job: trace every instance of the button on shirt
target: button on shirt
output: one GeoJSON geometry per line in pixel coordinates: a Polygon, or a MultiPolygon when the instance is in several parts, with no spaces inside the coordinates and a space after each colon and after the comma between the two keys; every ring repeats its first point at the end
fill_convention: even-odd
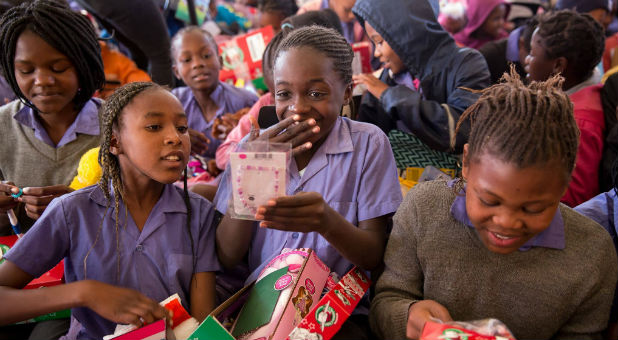
{"type": "Polygon", "coordinates": [[[54,144],[37,116],[38,115],[32,108],[25,106],[12,117],[21,124],[34,130],[35,137],[38,139],[51,146],[57,148],[76,140],[78,133],[96,136],[100,134],[98,114],[99,107],[101,106],[101,100],[93,98],[88,101],[80,111],[74,121],[69,127],[57,145],[54,144]]]}
{"type": "MultiPolygon", "coordinates": [[[[526,251],[534,247],[541,247],[557,249],[565,249],[565,241],[564,224],[560,209],[557,209],[555,214],[548,228],[527,241],[523,246],[519,248],[519,251],[526,251]]],[[[451,207],[451,214],[456,220],[474,229],[474,226],[469,219],[466,208],[466,202],[465,189],[463,189],[462,193],[456,197],[451,207]]],[[[458,178],[447,183],[451,188],[458,180],[458,178]]]]}
{"type": "MultiPolygon", "coordinates": [[[[328,205],[357,227],[359,222],[395,212],[402,199],[394,158],[386,135],[374,125],[354,121],[339,117],[329,135],[311,159],[301,177],[295,162],[291,161],[288,170],[288,181],[287,194],[292,195],[301,191],[309,192],[314,191],[321,194],[328,205]]],[[[290,232],[258,227],[256,222],[254,234],[249,253],[249,271],[258,272],[261,265],[280,253],[283,248],[313,248],[318,256],[331,270],[343,275],[352,267],[351,263],[346,259],[317,232],[308,233],[290,232]]],[[[214,202],[218,210],[225,214],[230,195],[229,166],[221,182],[214,202]]]]}
{"type": "MultiPolygon", "coordinates": [[[[191,243],[186,226],[187,211],[183,198],[183,190],[171,185],[166,185],[160,198],[153,209],[141,233],[120,202],[118,235],[115,226],[116,217],[113,200],[109,209],[102,191],[98,186],[92,186],[54,199],[34,226],[4,257],[32,276],[38,277],[64,258],[65,262],[65,279],[67,283],[88,279],[137,290],[155,301],[161,301],[177,292],[188,311],[189,293],[193,267],[191,243]],[[120,242],[118,251],[116,246],[117,236],[120,242]],[[117,268],[120,259],[120,272],[117,268]]],[[[209,202],[190,192],[191,214],[191,232],[194,242],[196,261],[195,273],[219,271],[219,264],[215,252],[213,220],[214,210],[209,202]]],[[[78,339],[95,339],[113,333],[115,325],[87,308],[73,308],[72,315],[84,326],[79,332],[78,339]]]]}
{"type": "Polygon", "coordinates": [[[218,147],[222,141],[212,136],[212,127],[216,118],[221,116],[226,113],[234,113],[243,108],[252,106],[258,99],[256,95],[246,90],[235,87],[222,82],[220,82],[210,96],[213,101],[217,104],[218,108],[214,118],[210,121],[206,121],[201,109],[192,91],[189,87],[181,87],[173,89],[172,92],[180,101],[187,115],[189,128],[196,130],[202,133],[211,141],[208,146],[208,150],[202,156],[213,158],[218,147]]]}

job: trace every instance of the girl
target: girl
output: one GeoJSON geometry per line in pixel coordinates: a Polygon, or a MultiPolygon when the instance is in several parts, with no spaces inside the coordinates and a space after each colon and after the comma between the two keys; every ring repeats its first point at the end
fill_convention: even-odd
{"type": "MultiPolygon", "coordinates": [[[[99,144],[98,110],[101,102],[91,98],[94,92],[102,86],[105,79],[99,45],[93,28],[86,18],[55,1],[39,0],[9,9],[0,20],[0,39],[3,43],[4,52],[0,54],[0,64],[4,75],[10,86],[19,99],[0,108],[0,118],[3,122],[0,126],[0,180],[11,181],[13,185],[5,183],[0,184],[0,213],[3,217],[8,209],[17,208],[20,224],[27,230],[43,212],[52,199],[71,191],[67,186],[75,175],[80,156],[99,144]],[[18,194],[21,187],[25,187],[22,196],[17,199],[10,197],[11,193],[18,194]]],[[[0,222],[0,229],[7,226],[9,222],[0,222]]]]}
{"type": "Polygon", "coordinates": [[[387,267],[377,283],[370,316],[372,328],[380,337],[391,339],[417,339],[426,321],[435,318],[443,320],[472,320],[492,317],[503,321],[518,339],[596,338],[607,325],[611,302],[616,282],[618,266],[611,239],[604,229],[560,203],[574,168],[578,141],[578,132],[569,99],[561,90],[562,78],[554,77],[546,82],[534,82],[527,88],[512,71],[511,76],[505,75],[505,82],[484,90],[478,102],[469,108],[459,120],[458,128],[466,118],[471,120],[470,138],[463,155],[463,180],[426,182],[411,189],[395,216],[384,259],[387,267]]]}
{"type": "Polygon", "coordinates": [[[460,31],[452,36],[459,45],[477,49],[483,46],[487,42],[501,39],[509,36],[504,27],[510,8],[510,4],[504,0],[468,0],[466,13],[467,19],[467,25],[460,31]]]}
{"type": "Polygon", "coordinates": [[[42,314],[73,307],[70,336],[79,339],[99,339],[114,332],[115,323],[130,323],[140,326],[166,316],[158,302],[177,292],[191,314],[201,322],[214,307],[214,271],[219,269],[213,246],[214,231],[211,227],[214,211],[210,203],[173,185],[186,167],[190,151],[187,118],[178,100],[166,90],[153,83],[136,83],[121,86],[109,99],[102,112],[102,128],[103,136],[99,158],[104,173],[98,186],[91,186],[64,196],[54,201],[35,225],[5,256],[6,261],[0,267],[0,300],[13,308],[4,308],[0,315],[0,323],[11,323],[42,314]],[[47,271],[64,257],[66,284],[38,290],[21,290],[29,281],[47,271]]]}
{"type": "Polygon", "coordinates": [[[278,33],[281,29],[281,25],[284,20],[285,19],[293,15],[299,10],[295,0],[259,0],[257,8],[259,12],[258,19],[258,27],[272,26],[275,33],[278,33]]]}
{"type": "Polygon", "coordinates": [[[173,67],[175,75],[184,82],[187,86],[177,88],[172,91],[182,103],[188,118],[189,133],[191,137],[192,152],[210,158],[215,158],[215,152],[221,141],[213,137],[211,129],[215,119],[225,113],[234,112],[246,107],[251,107],[258,99],[256,95],[246,90],[237,88],[219,81],[219,71],[221,64],[217,46],[212,36],[204,30],[195,26],[190,26],[179,31],[172,39],[172,49],[173,67]]]}
{"type": "Polygon", "coordinates": [[[567,205],[573,207],[586,201],[599,193],[599,170],[604,144],[605,119],[601,99],[602,86],[599,82],[599,75],[595,68],[601,60],[604,47],[603,27],[588,14],[580,14],[571,10],[563,10],[540,15],[538,27],[532,35],[530,53],[525,60],[525,68],[531,81],[543,81],[555,74],[561,74],[564,78],[563,89],[569,96],[573,104],[573,113],[578,127],[581,133],[576,166],[569,187],[562,200],[567,205]]]}
{"type": "MultiPolygon", "coordinates": [[[[319,258],[332,270],[343,276],[354,264],[369,271],[380,265],[385,242],[388,216],[400,205],[401,197],[394,160],[387,138],[377,127],[338,117],[343,105],[350,100],[353,51],[343,37],[334,30],[316,26],[295,29],[281,42],[274,63],[274,78],[276,111],[280,122],[262,133],[258,133],[255,126],[247,140],[265,140],[273,142],[288,142],[292,144],[294,157],[289,166],[287,196],[274,199],[258,209],[255,219],[261,222],[232,219],[228,213],[224,216],[217,230],[218,256],[224,267],[232,268],[248,255],[249,270],[259,274],[259,267],[286,248],[314,248],[319,258]]],[[[229,167],[220,184],[215,201],[218,210],[226,214],[230,192],[229,167]]]]}
{"type": "Polygon", "coordinates": [[[352,9],[355,4],[356,0],[312,0],[303,5],[298,11],[297,14],[305,13],[311,11],[326,9],[330,8],[337,14],[343,30],[343,35],[350,44],[367,40],[367,38],[363,31],[363,27],[357,21],[352,10],[352,9]]]}

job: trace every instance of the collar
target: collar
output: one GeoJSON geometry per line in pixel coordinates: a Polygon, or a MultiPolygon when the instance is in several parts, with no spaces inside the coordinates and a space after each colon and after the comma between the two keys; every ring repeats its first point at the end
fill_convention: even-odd
{"type": "MultiPolygon", "coordinates": [[[[564,223],[560,209],[557,209],[549,227],[526,242],[523,246],[519,248],[519,251],[526,251],[534,247],[542,247],[556,249],[565,249],[565,242],[564,223]]],[[[457,221],[466,225],[469,227],[474,228],[467,214],[466,205],[465,187],[456,197],[450,209],[451,214],[457,221]]],[[[448,187],[453,187],[459,179],[455,179],[448,182],[448,187]]]]}
{"type": "Polygon", "coordinates": [[[519,62],[519,39],[524,28],[524,26],[521,26],[510,33],[508,37],[506,49],[506,60],[513,62],[519,62]]]}
{"type": "MultiPolygon", "coordinates": [[[[187,211],[183,196],[180,189],[171,184],[166,184],[160,198],[155,205],[151,213],[159,212],[164,213],[187,213],[187,211]]],[[[101,188],[97,185],[90,190],[89,198],[96,203],[107,208],[108,203],[101,188]]],[[[114,194],[111,182],[109,187],[111,199],[111,207],[113,207],[114,194]]],[[[120,206],[121,211],[125,209],[121,199],[120,206]]],[[[113,213],[112,216],[116,216],[113,213]]]]}
{"type": "Polygon", "coordinates": [[[334,125],[322,146],[326,154],[337,154],[351,152],[354,150],[349,125],[345,123],[343,117],[338,117],[334,125]]]}
{"type": "Polygon", "coordinates": [[[590,77],[584,81],[572,87],[565,91],[564,91],[567,95],[571,95],[580,90],[586,87],[599,84],[601,80],[601,74],[598,68],[596,66],[595,68],[591,77],[590,77]]]}

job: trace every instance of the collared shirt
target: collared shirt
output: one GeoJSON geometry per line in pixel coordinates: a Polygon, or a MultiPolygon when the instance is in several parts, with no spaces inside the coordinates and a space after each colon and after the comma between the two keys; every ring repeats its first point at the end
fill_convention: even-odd
{"type": "Polygon", "coordinates": [[[178,98],[182,105],[188,118],[188,127],[201,132],[211,141],[208,146],[208,150],[202,155],[209,158],[214,158],[216,150],[222,141],[212,136],[212,127],[216,118],[221,116],[226,113],[234,113],[243,108],[252,106],[258,99],[256,95],[246,90],[234,87],[220,81],[215,90],[211,93],[210,97],[218,107],[215,117],[210,121],[206,121],[201,109],[192,91],[189,87],[181,87],[173,89],[172,93],[178,98]]]}
{"type": "MultiPolygon", "coordinates": [[[[170,184],[165,186],[160,198],[152,210],[141,232],[124,208],[124,204],[120,202],[118,234],[115,227],[116,216],[112,197],[111,207],[107,209],[108,204],[101,189],[95,185],[54,199],[34,226],[4,257],[32,276],[37,277],[65,258],[65,279],[67,283],[88,279],[137,290],[155,301],[161,301],[177,292],[188,311],[190,285],[193,269],[191,244],[186,225],[187,213],[182,190],[170,184]],[[119,250],[116,244],[119,238],[119,250]]],[[[214,229],[213,225],[214,210],[210,202],[190,192],[191,214],[191,231],[196,259],[195,273],[220,270],[215,252],[214,229]]],[[[115,324],[103,318],[88,308],[74,308],[71,313],[83,326],[77,339],[100,338],[114,331],[115,324]]]]}
{"type": "Polygon", "coordinates": [[[614,189],[607,192],[602,193],[583,203],[574,208],[574,210],[587,217],[593,220],[605,228],[610,234],[617,249],[618,249],[618,231],[616,227],[616,222],[618,219],[618,209],[615,208],[618,206],[618,198],[614,189]]]}
{"type": "Polygon", "coordinates": [[[510,33],[508,37],[506,49],[506,60],[513,62],[520,62],[519,55],[519,39],[524,28],[524,26],[521,26],[510,33]]]}
{"type": "MultiPolygon", "coordinates": [[[[339,117],[325,141],[315,153],[301,176],[295,162],[291,160],[288,170],[288,178],[287,195],[293,195],[302,191],[306,192],[313,191],[320,193],[328,205],[344,217],[347,221],[356,226],[359,222],[395,212],[402,199],[393,155],[386,135],[374,125],[354,121],[339,117]]],[[[253,238],[249,252],[249,271],[259,272],[261,265],[280,253],[283,248],[311,248],[316,251],[318,256],[331,270],[343,275],[352,267],[351,263],[346,259],[317,232],[308,233],[290,232],[258,227],[255,222],[253,238]]],[[[220,184],[214,202],[218,210],[225,214],[230,195],[229,166],[220,184]]]]}
{"type": "Polygon", "coordinates": [[[77,139],[78,133],[96,136],[100,134],[98,112],[101,102],[99,99],[91,98],[80,111],[73,122],[66,131],[56,146],[49,136],[47,132],[39,120],[38,115],[32,108],[25,106],[16,113],[13,118],[26,127],[33,129],[36,138],[53,147],[58,148],[77,139]]]}
{"type": "MultiPolygon", "coordinates": [[[[355,39],[355,35],[354,28],[356,20],[353,20],[349,22],[344,22],[340,20],[341,25],[343,30],[343,35],[348,43],[352,44],[352,43],[356,42],[355,39]]],[[[329,4],[329,0],[323,0],[321,4],[320,9],[326,9],[330,7],[329,4]]]]}
{"type": "MultiPolygon", "coordinates": [[[[556,209],[556,212],[548,228],[527,241],[523,246],[519,248],[519,251],[526,251],[534,247],[541,247],[559,249],[565,249],[565,239],[564,224],[560,209],[556,209]]],[[[466,208],[466,203],[465,188],[455,199],[451,207],[451,214],[456,220],[472,228],[475,228],[468,216],[466,208]]],[[[449,181],[448,185],[452,188],[458,179],[449,181]]]]}

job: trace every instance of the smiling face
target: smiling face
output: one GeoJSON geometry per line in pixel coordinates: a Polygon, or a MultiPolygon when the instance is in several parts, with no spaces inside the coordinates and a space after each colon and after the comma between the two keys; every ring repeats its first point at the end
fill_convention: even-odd
{"type": "Polygon", "coordinates": [[[148,89],[136,96],[123,110],[120,117],[119,128],[114,130],[111,152],[118,156],[122,171],[123,181],[127,178],[152,180],[164,184],[172,183],[179,179],[188,161],[190,150],[190,140],[187,125],[187,118],[179,101],[168,91],[161,89],[148,89]]]}
{"type": "Polygon", "coordinates": [[[502,4],[496,6],[488,16],[481,27],[479,29],[480,32],[485,35],[494,38],[499,38],[501,33],[504,28],[507,9],[506,5],[502,4]]]}
{"type": "Polygon", "coordinates": [[[69,114],[74,112],[73,100],[79,87],[78,78],[75,68],[68,58],[46,42],[38,35],[26,29],[19,37],[17,41],[14,62],[15,78],[21,92],[37,109],[41,114],[54,113],[65,113],[69,114]]]}
{"type": "Polygon", "coordinates": [[[404,63],[390,46],[376,30],[370,25],[368,21],[365,21],[365,29],[369,38],[373,41],[375,45],[374,56],[382,62],[384,67],[390,69],[394,75],[406,70],[404,63]]]}
{"type": "Polygon", "coordinates": [[[195,30],[185,32],[180,38],[173,40],[173,52],[174,64],[173,68],[176,76],[180,79],[190,88],[195,91],[212,91],[218,83],[219,71],[221,67],[220,60],[216,52],[217,47],[212,44],[202,31],[195,30]]]}
{"type": "Polygon", "coordinates": [[[548,58],[543,42],[543,38],[538,33],[538,28],[534,33],[531,40],[531,47],[529,55],[525,59],[525,69],[527,73],[526,78],[532,81],[544,81],[554,74],[563,71],[558,68],[557,59],[548,58]]]}
{"type": "Polygon", "coordinates": [[[536,167],[519,168],[512,164],[504,162],[491,154],[484,153],[480,156],[469,159],[466,145],[464,149],[464,156],[463,175],[466,180],[466,206],[467,214],[482,242],[492,252],[506,254],[514,252],[536,235],[547,229],[555,214],[561,199],[566,190],[568,183],[559,162],[552,162],[536,167]]]}
{"type": "Polygon", "coordinates": [[[312,118],[316,120],[321,131],[308,141],[314,144],[324,139],[329,133],[338,117],[342,107],[351,97],[351,89],[349,85],[344,83],[339,74],[335,69],[332,61],[323,54],[312,48],[302,47],[283,51],[279,54],[275,62],[274,69],[275,99],[277,116],[281,120],[298,113],[303,121],[312,118]]]}

